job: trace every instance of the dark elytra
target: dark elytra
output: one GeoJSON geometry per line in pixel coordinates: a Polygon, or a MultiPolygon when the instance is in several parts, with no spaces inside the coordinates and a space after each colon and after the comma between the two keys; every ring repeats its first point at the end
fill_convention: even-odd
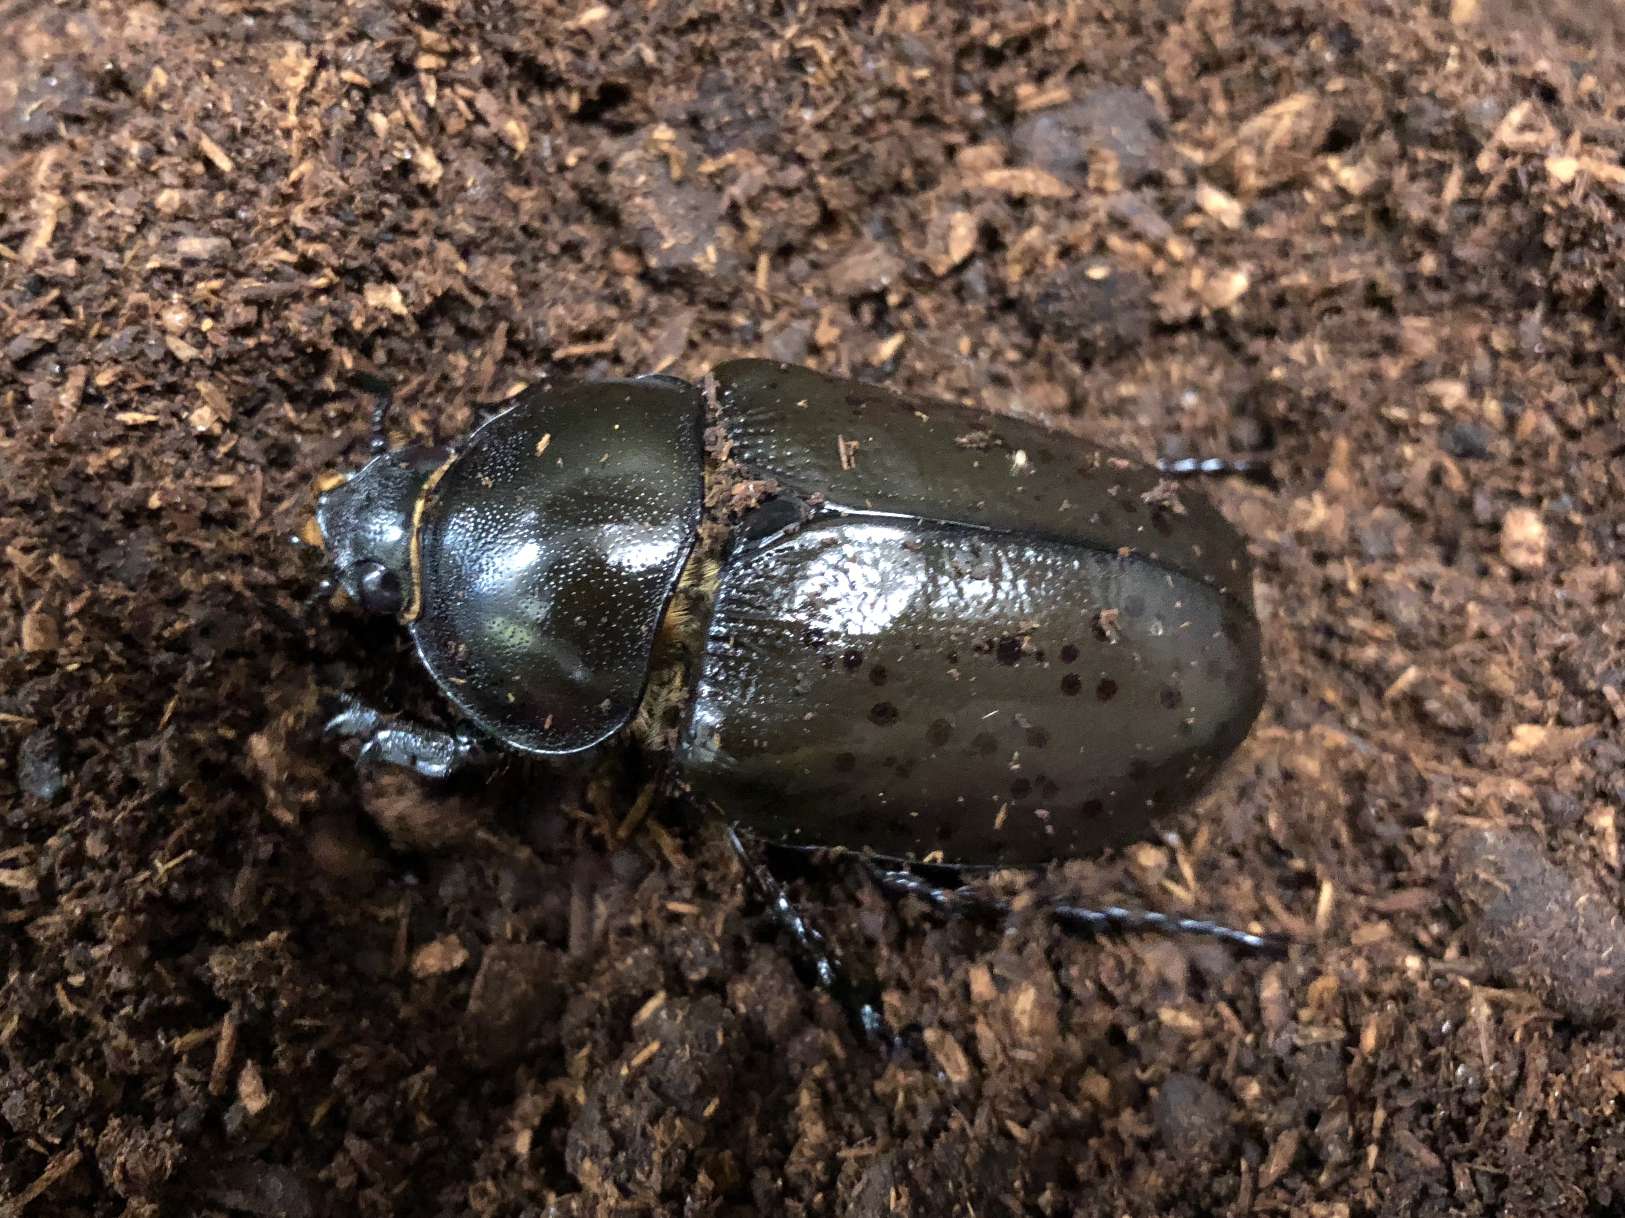
{"type": "Polygon", "coordinates": [[[1168,488],[1156,469],[1034,425],[763,360],[738,360],[718,367],[705,391],[668,376],[524,392],[428,473],[422,449],[386,454],[322,499],[317,514],[330,554],[385,565],[407,591],[403,615],[436,682],[482,734],[509,748],[542,755],[581,752],[629,726],[647,699],[678,697],[677,733],[642,733],[687,790],[745,829],[780,843],[839,845],[912,860],[1023,865],[1082,855],[1146,835],[1156,816],[1189,800],[1246,735],[1263,701],[1259,638],[1244,542],[1201,494],[1168,488]],[[764,486],[767,496],[739,512],[703,507],[712,486],[764,486]],[[375,554],[356,553],[356,537],[392,539],[375,554]],[[708,424],[727,444],[702,445],[708,424]]]}

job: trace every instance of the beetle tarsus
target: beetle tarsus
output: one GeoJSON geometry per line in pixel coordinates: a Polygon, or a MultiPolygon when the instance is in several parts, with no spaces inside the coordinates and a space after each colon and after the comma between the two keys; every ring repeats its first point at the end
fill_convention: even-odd
{"type": "Polygon", "coordinates": [[[381,763],[413,770],[422,777],[438,780],[447,778],[485,760],[485,751],[473,733],[465,728],[448,731],[410,722],[390,724],[382,712],[350,696],[344,696],[324,726],[324,735],[361,739],[363,743],[357,758],[357,768],[364,770],[381,763]]]}
{"type": "Polygon", "coordinates": [[[1272,489],[1278,489],[1278,482],[1268,461],[1256,458],[1183,458],[1158,460],[1156,464],[1159,471],[1170,478],[1188,478],[1210,476],[1235,476],[1272,489]]]}
{"type": "Polygon", "coordinates": [[[370,451],[375,455],[382,455],[390,449],[386,428],[387,418],[393,407],[393,395],[391,391],[386,391],[379,394],[374,403],[372,411],[369,444],[370,451]]]}
{"type": "Polygon", "coordinates": [[[301,619],[308,634],[315,629],[319,613],[329,605],[337,586],[337,581],[330,577],[322,578],[303,603],[301,619]]]}
{"type": "Polygon", "coordinates": [[[915,1047],[909,1037],[892,1030],[881,1010],[875,984],[853,982],[828,940],[791,901],[782,884],[767,867],[754,858],[733,825],[724,824],[724,837],[751,883],[756,887],[781,929],[793,939],[815,981],[842,1007],[858,1032],[870,1042],[882,1046],[894,1056],[912,1053],[915,1047]]]}
{"type": "Polygon", "coordinates": [[[369,736],[381,728],[386,723],[386,715],[349,694],[339,694],[332,699],[333,710],[323,727],[323,735],[344,738],[356,738],[369,736]]]}
{"type": "MultiPolygon", "coordinates": [[[[1047,912],[1066,929],[1090,934],[1120,933],[1190,934],[1213,938],[1245,950],[1274,957],[1285,956],[1287,944],[1283,938],[1236,929],[1212,921],[1115,906],[1091,908],[1058,901],[1047,906],[1047,912]]],[[[941,887],[910,871],[871,866],[871,872],[881,887],[893,893],[912,896],[944,912],[1004,917],[1011,913],[1010,903],[969,886],[941,887]]]]}

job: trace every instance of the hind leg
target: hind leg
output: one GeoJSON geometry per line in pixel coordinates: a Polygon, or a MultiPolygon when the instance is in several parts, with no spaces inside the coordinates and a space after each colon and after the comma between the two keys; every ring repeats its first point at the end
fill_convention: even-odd
{"type": "Polygon", "coordinates": [[[880,1008],[877,986],[871,981],[854,981],[828,940],[793,903],[783,885],[764,861],[759,861],[732,825],[723,825],[724,837],[753,887],[763,899],[777,924],[790,938],[819,988],[823,989],[840,1005],[861,1035],[895,1054],[911,1050],[910,1043],[889,1026],[880,1008]]]}
{"type": "MultiPolygon", "coordinates": [[[[1057,900],[1042,907],[1063,927],[1081,933],[1136,933],[1189,934],[1214,938],[1238,948],[1273,957],[1284,956],[1288,941],[1278,936],[1257,934],[1205,920],[1115,906],[1092,908],[1057,900]]],[[[936,885],[909,870],[888,868],[871,860],[870,871],[878,884],[890,893],[913,896],[939,909],[952,913],[1004,917],[1011,913],[1009,903],[966,884],[950,887],[936,885]]]]}

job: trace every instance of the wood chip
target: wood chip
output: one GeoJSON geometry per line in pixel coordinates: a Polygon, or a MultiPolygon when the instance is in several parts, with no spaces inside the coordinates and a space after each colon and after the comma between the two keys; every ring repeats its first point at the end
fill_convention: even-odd
{"type": "Polygon", "coordinates": [[[971,1079],[970,1063],[963,1049],[948,1031],[934,1027],[924,1031],[923,1036],[929,1051],[943,1073],[956,1085],[963,1085],[971,1079]]]}
{"type": "Polygon", "coordinates": [[[60,641],[58,625],[54,616],[41,604],[37,604],[23,615],[20,629],[21,643],[24,651],[31,653],[47,653],[56,651],[60,641]]]}
{"type": "Polygon", "coordinates": [[[1242,226],[1245,211],[1239,201],[1226,192],[1203,181],[1197,185],[1196,200],[1199,208],[1227,229],[1236,230],[1242,226]]]}
{"type": "Polygon", "coordinates": [[[238,1037],[239,1019],[237,1011],[233,1008],[222,1018],[209,1084],[209,1093],[217,1097],[223,1095],[226,1089],[233,1064],[238,1037]]]}
{"type": "Polygon", "coordinates": [[[231,174],[235,172],[235,164],[219,145],[214,142],[208,135],[200,133],[198,137],[198,145],[199,149],[215,168],[226,174],[231,174]]]}
{"type": "Polygon", "coordinates": [[[369,308],[386,311],[402,318],[410,315],[399,286],[395,284],[368,284],[363,287],[363,298],[369,308]]]}
{"type": "Polygon", "coordinates": [[[230,252],[231,246],[229,239],[222,237],[186,237],[176,241],[176,251],[182,258],[204,260],[221,257],[230,252]]]}
{"type": "Polygon", "coordinates": [[[1260,1171],[1258,1186],[1260,1190],[1267,1189],[1282,1179],[1290,1169],[1300,1147],[1302,1135],[1301,1129],[1294,1127],[1281,1133],[1272,1146],[1264,1164],[1260,1171]]]}
{"type": "Polygon", "coordinates": [[[1077,193],[1076,188],[1049,172],[1034,167],[992,168],[979,177],[979,185],[1012,197],[1021,198],[1060,199],[1069,198],[1077,193]]]}
{"type": "Polygon", "coordinates": [[[1537,574],[1545,568],[1548,539],[1547,530],[1538,510],[1526,507],[1509,509],[1503,518],[1499,545],[1501,556],[1514,570],[1527,575],[1537,574]]]}
{"type": "Polygon", "coordinates": [[[32,870],[25,868],[0,868],[0,887],[16,892],[27,894],[36,893],[38,888],[38,878],[32,870]]]}
{"type": "Polygon", "coordinates": [[[420,947],[412,956],[410,970],[414,977],[424,978],[450,973],[462,967],[469,960],[469,953],[457,936],[448,934],[420,947]]]}
{"type": "Polygon", "coordinates": [[[238,1077],[237,1088],[238,1099],[250,1116],[256,1116],[269,1106],[270,1099],[259,1070],[255,1063],[250,1060],[245,1063],[238,1077]]]}
{"type": "Polygon", "coordinates": [[[10,1200],[0,1212],[6,1218],[14,1218],[21,1215],[24,1209],[41,1196],[57,1182],[67,1176],[76,1168],[83,1158],[83,1150],[75,1147],[58,1154],[51,1159],[43,1173],[31,1184],[10,1200]]]}
{"type": "Polygon", "coordinates": [[[621,1072],[623,1076],[633,1073],[651,1060],[661,1050],[662,1042],[658,1040],[653,1040],[645,1045],[622,1067],[621,1072]]]}
{"type": "Polygon", "coordinates": [[[1533,758],[1551,761],[1571,755],[1596,734],[1597,728],[1591,724],[1569,727],[1531,723],[1515,725],[1512,730],[1512,736],[1505,749],[1507,756],[1514,758],[1533,758]]]}

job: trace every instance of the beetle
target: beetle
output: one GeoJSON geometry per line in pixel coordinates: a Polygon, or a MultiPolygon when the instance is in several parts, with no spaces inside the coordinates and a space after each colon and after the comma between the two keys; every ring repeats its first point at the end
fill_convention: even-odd
{"type": "MultiPolygon", "coordinates": [[[[1265,697],[1247,546],[1207,498],[1168,481],[1165,471],[1037,425],[757,358],[722,363],[699,385],[665,375],[524,390],[457,444],[389,449],[376,426],[372,461],[318,495],[314,525],[337,587],[365,612],[394,614],[410,634],[422,664],[465,723],[453,732],[396,721],[351,700],[329,727],[362,740],[361,757],[443,777],[501,750],[546,757],[578,754],[626,736],[659,757],[678,787],[758,839],[795,846],[837,846],[904,863],[1031,866],[1094,854],[1149,835],[1160,817],[1190,801],[1247,735],[1265,697]]],[[[1133,911],[1074,911],[1085,922],[1207,930],[1257,948],[1267,937],[1133,911]]],[[[891,886],[950,904],[950,896],[898,866],[880,870],[891,886]]]]}

